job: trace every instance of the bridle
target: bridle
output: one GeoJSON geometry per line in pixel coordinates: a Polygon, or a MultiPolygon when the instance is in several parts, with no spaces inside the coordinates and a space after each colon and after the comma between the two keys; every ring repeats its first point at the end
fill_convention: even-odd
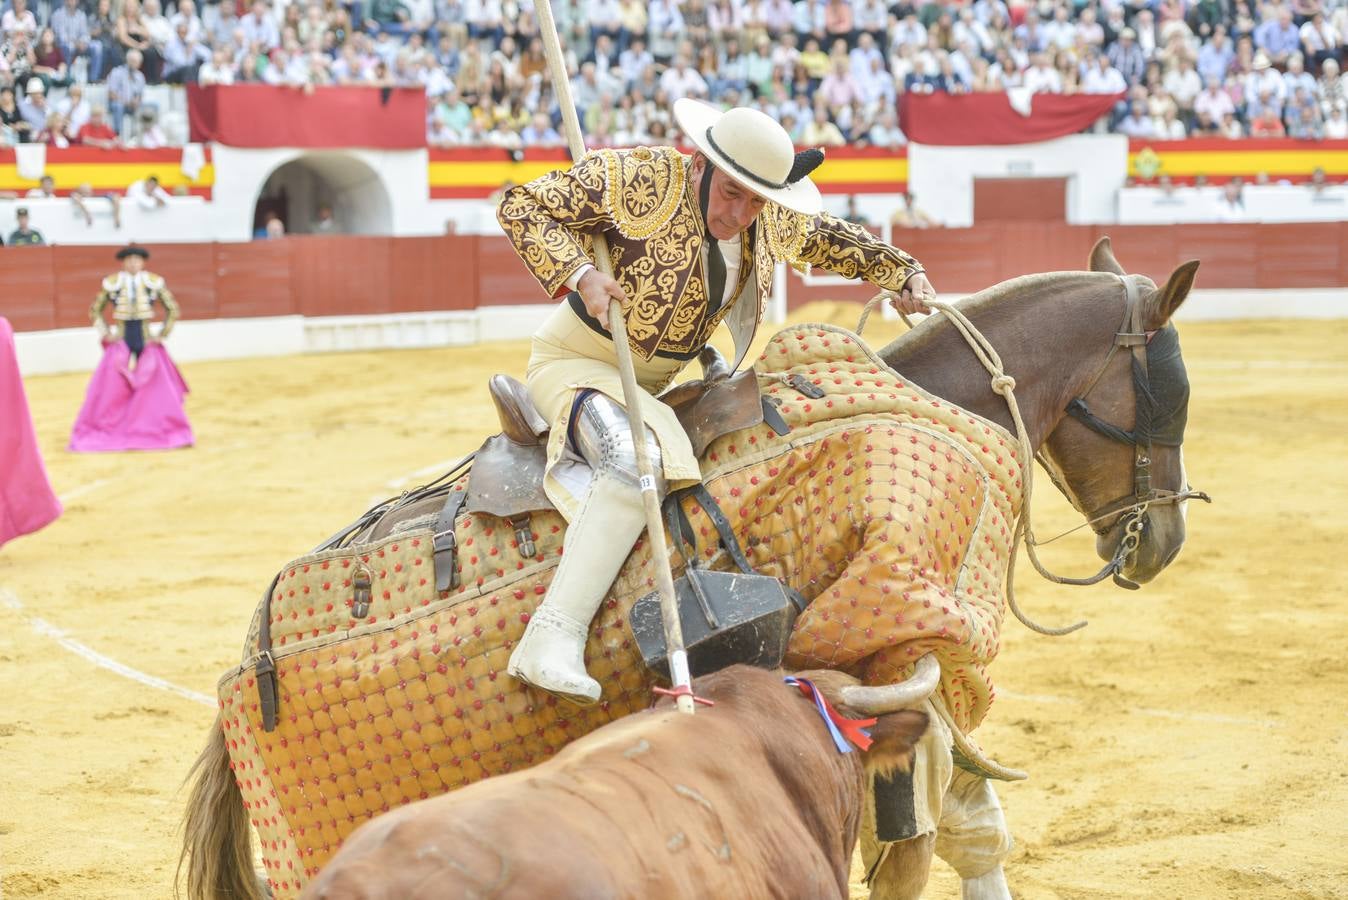
{"type": "MultiPolygon", "coordinates": [[[[1006,589],[1008,606],[1021,623],[1040,634],[1060,636],[1086,626],[1085,620],[1059,628],[1045,627],[1031,620],[1018,608],[1013,589],[1015,555],[1022,541],[1035,570],[1047,580],[1067,585],[1091,585],[1111,576],[1117,585],[1136,591],[1140,586],[1120,575],[1128,559],[1137,551],[1148,524],[1149,508],[1195,499],[1211,502],[1209,495],[1186,486],[1180,492],[1151,487],[1152,444],[1181,446],[1187,412],[1187,381],[1182,381],[1177,333],[1171,325],[1147,332],[1136,276],[1119,275],[1125,295],[1125,315],[1106,358],[1082,392],[1068,403],[1065,412],[1097,432],[1134,448],[1133,493],[1113,500],[1093,512],[1085,510],[1060,470],[1043,450],[1035,455],[1014,394],[1015,380],[1006,374],[998,353],[962,311],[952,305],[929,301],[928,306],[944,315],[969,346],[991,377],[991,389],[1005,399],[1026,465],[1024,469],[1021,512],[1011,544],[1006,589]],[[1035,548],[1065,535],[1042,542],[1036,541],[1030,524],[1033,475],[1032,457],[1038,459],[1061,492],[1088,520],[1067,533],[1088,525],[1102,536],[1123,520],[1124,535],[1110,560],[1091,578],[1070,578],[1053,574],[1039,561],[1035,548]],[[1085,399],[1094,388],[1121,347],[1131,353],[1136,411],[1134,430],[1128,432],[1097,417],[1090,410],[1085,399]],[[1160,334],[1170,353],[1165,359],[1172,380],[1166,387],[1182,386],[1186,393],[1169,408],[1158,408],[1150,355],[1156,348],[1152,343],[1160,334]],[[1113,517],[1112,525],[1099,524],[1113,517]]],[[[872,308],[896,295],[884,290],[867,302],[856,331],[861,331],[872,308]]],[[[906,324],[913,327],[906,314],[899,312],[906,324]]]]}
{"type": "MultiPolygon", "coordinates": [[[[1065,412],[1098,434],[1133,448],[1133,492],[1115,499],[1090,512],[1082,507],[1056,465],[1041,451],[1037,456],[1059,490],[1087,517],[1087,524],[1101,537],[1122,522],[1124,534],[1111,560],[1094,576],[1082,579],[1061,578],[1039,569],[1044,576],[1064,584],[1095,584],[1109,575],[1120,587],[1135,590],[1140,586],[1120,575],[1128,558],[1136,551],[1149,523],[1148,513],[1151,507],[1178,503],[1192,498],[1212,502],[1208,494],[1185,487],[1178,491],[1152,487],[1151,474],[1153,444],[1178,447],[1182,444],[1188,397],[1175,401],[1175,408],[1161,409],[1152,385],[1150,356],[1153,340],[1160,334],[1165,342],[1178,342],[1172,324],[1158,330],[1146,330],[1136,275],[1119,276],[1125,291],[1125,317],[1104,360],[1082,392],[1068,403],[1065,412]],[[1094,415],[1085,400],[1101,379],[1119,349],[1126,349],[1132,357],[1132,374],[1135,403],[1135,424],[1129,432],[1094,415]],[[1170,423],[1168,428],[1157,427],[1163,422],[1170,423]]],[[[1040,568],[1032,548],[1046,542],[1027,541],[1032,561],[1040,568]]]]}

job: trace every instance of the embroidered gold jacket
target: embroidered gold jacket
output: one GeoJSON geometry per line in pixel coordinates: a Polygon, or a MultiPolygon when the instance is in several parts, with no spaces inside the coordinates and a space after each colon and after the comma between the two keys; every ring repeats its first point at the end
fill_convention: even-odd
{"type": "Polygon", "coordinates": [[[154,314],[153,305],[158,300],[165,308],[165,317],[158,339],[167,337],[178,317],[179,308],[173,295],[167,288],[163,277],[147,271],[143,271],[134,276],[125,271],[112,274],[104,278],[99,293],[90,308],[91,320],[100,331],[110,333],[103,318],[102,309],[110,303],[113,307],[113,317],[116,322],[131,320],[151,320],[154,314]]]}
{"type": "Polygon", "coordinates": [[[775,264],[780,261],[796,266],[815,265],[848,278],[862,278],[882,288],[898,291],[909,276],[923,269],[911,256],[877,239],[865,229],[824,213],[810,218],[769,202],[741,237],[742,261],[733,300],[709,316],[703,250],[706,231],[689,171],[692,160],[671,147],[639,148],[628,150],[603,150],[587,154],[569,170],[552,173],[504,193],[497,216],[523,262],[551,297],[563,296],[567,279],[592,259],[592,235],[602,232],[608,240],[615,276],[631,301],[624,310],[632,350],[646,360],[657,354],[690,357],[704,347],[718,323],[726,316],[736,344],[736,368],[743,358],[770,295],[775,264]],[[755,298],[743,303],[743,292],[752,278],[755,298]]]}

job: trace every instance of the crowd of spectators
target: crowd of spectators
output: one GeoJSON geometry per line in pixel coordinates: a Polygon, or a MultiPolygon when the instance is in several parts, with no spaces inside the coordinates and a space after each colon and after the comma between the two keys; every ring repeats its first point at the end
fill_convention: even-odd
{"type": "MultiPolygon", "coordinates": [[[[672,139],[672,101],[690,95],[725,105],[755,105],[782,122],[800,144],[895,146],[905,141],[895,102],[902,92],[984,92],[1123,93],[1124,99],[1094,128],[1153,138],[1273,136],[1348,137],[1343,60],[1348,29],[1348,0],[1074,0],[930,2],[852,0],[555,0],[552,7],[567,53],[574,97],[592,145],[648,143],[672,139]]],[[[428,138],[433,145],[489,144],[510,148],[560,143],[560,116],[548,82],[533,0],[5,0],[0,6],[0,126],[9,142],[88,143],[118,139],[132,115],[150,147],[157,140],[152,121],[140,122],[146,84],[257,82],[305,89],[320,85],[423,86],[428,94],[428,138]],[[106,82],[106,119],[77,96],[82,82],[106,82]]]]}
{"type": "MultiPolygon", "coordinates": [[[[984,92],[1121,93],[1124,99],[1094,129],[1157,139],[1209,136],[1347,137],[1346,80],[1340,70],[1348,27],[1348,0],[1290,0],[1283,5],[1245,0],[1048,0],[1010,6],[1002,0],[940,4],[877,0],[558,0],[552,5],[569,59],[573,93],[590,143],[618,145],[666,141],[672,134],[671,103],[690,95],[724,105],[755,105],[784,124],[799,144],[895,146],[905,141],[895,102],[903,92],[984,92]]],[[[510,147],[560,142],[559,121],[529,0],[509,0],[504,10],[493,0],[437,0],[434,56],[444,71],[444,91],[433,105],[429,133],[433,145],[492,144],[510,147]]]]}

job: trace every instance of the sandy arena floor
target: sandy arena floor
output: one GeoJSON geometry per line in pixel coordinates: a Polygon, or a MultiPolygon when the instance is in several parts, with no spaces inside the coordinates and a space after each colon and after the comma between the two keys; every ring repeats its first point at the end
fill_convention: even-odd
{"type": "MultiPolygon", "coordinates": [[[[1348,609],[1333,566],[1348,545],[1348,468],[1342,463],[1348,413],[1348,322],[1187,325],[1182,334],[1194,390],[1186,455],[1191,480],[1217,499],[1191,508],[1189,546],[1160,581],[1135,594],[1112,588],[1054,588],[1022,566],[1020,602],[1038,620],[1055,625],[1086,615],[1091,627],[1067,638],[1040,638],[1010,620],[995,674],[1002,694],[979,736],[998,759],[1031,770],[1032,780],[1000,789],[1018,845],[1006,868],[1014,893],[1021,898],[1348,897],[1348,609]]],[[[68,509],[59,522],[0,551],[0,884],[4,897],[163,898],[171,896],[186,773],[212,722],[215,680],[237,658],[255,602],[277,568],[356,516],[373,500],[418,482],[477,445],[493,421],[484,381],[494,371],[522,372],[528,345],[519,342],[470,348],[188,364],[189,410],[200,444],[193,450],[150,454],[74,455],[63,450],[87,376],[35,377],[26,385],[51,476],[68,509]]],[[[1088,538],[1078,534],[1046,554],[1049,564],[1075,575],[1098,567],[1088,538]]],[[[1036,512],[1040,535],[1075,523],[1075,514],[1041,479],[1036,512]]],[[[939,862],[927,896],[958,897],[958,880],[939,862]]],[[[856,308],[815,306],[806,317],[854,325],[856,308]]],[[[872,325],[876,341],[895,332],[872,325]]]]}

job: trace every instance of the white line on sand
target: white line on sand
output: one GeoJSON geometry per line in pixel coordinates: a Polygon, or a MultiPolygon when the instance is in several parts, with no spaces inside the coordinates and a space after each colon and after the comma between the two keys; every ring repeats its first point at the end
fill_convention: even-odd
{"type": "Polygon", "coordinates": [[[57,496],[63,505],[69,504],[73,500],[77,499],[94,491],[111,482],[113,479],[99,479],[92,482],[77,486],[57,496]]]}
{"type": "Polygon", "coordinates": [[[41,619],[28,614],[20,600],[10,591],[0,588],[0,604],[18,613],[34,631],[52,639],[69,651],[100,667],[145,685],[169,692],[210,707],[218,706],[216,700],[210,696],[176,685],[157,677],[141,672],[102,654],[69,636],[67,632],[41,619]]]}

